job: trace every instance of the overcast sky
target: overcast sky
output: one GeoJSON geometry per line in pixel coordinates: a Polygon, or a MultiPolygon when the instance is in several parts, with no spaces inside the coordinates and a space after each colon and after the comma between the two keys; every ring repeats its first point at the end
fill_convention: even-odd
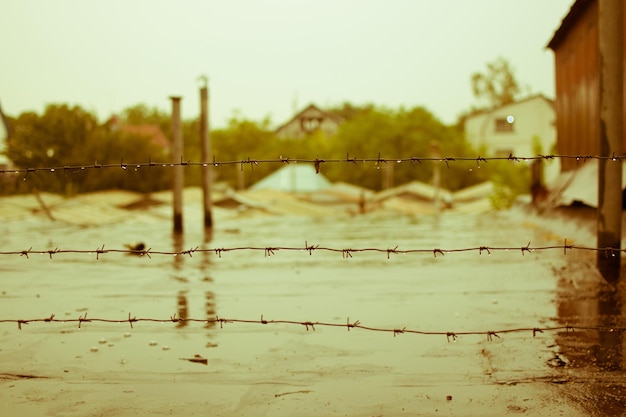
{"type": "Polygon", "coordinates": [[[235,114],[254,120],[270,117],[273,127],[284,122],[298,109],[312,102],[326,108],[348,101],[354,104],[372,104],[394,108],[424,106],[445,123],[454,123],[459,114],[476,103],[471,92],[470,76],[501,55],[510,61],[521,84],[531,93],[541,93],[554,98],[554,62],[552,52],[545,47],[575,0],[230,0],[226,1],[198,0],[163,1],[159,0],[3,0],[0,15],[0,101],[6,114],[16,116],[29,109],[41,113],[47,103],[73,103],[93,112],[102,120],[140,102],[170,112],[169,95],[182,95],[183,118],[197,117],[199,110],[198,76],[208,75],[211,98],[211,124],[221,128],[235,114]]]}

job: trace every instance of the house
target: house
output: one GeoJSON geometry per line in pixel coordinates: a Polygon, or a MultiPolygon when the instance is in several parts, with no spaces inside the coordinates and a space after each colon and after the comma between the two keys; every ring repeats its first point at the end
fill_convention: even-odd
{"type": "Polygon", "coordinates": [[[554,123],[555,117],[553,101],[540,94],[493,109],[481,111],[470,115],[466,118],[464,126],[467,141],[476,149],[486,152],[484,156],[533,156],[551,153],[556,142],[556,136],[554,123]]]}
{"type": "MultiPolygon", "coordinates": [[[[598,0],[577,0],[572,6],[547,46],[555,53],[556,97],[555,101],[557,137],[557,153],[565,155],[599,155],[600,110],[600,64],[598,46],[598,0]]],[[[562,163],[562,171],[568,171],[576,168],[580,165],[576,159],[564,159],[562,163]]],[[[626,134],[623,144],[626,150],[626,134]]],[[[624,108],[626,117],[626,106],[624,108]]]]}
{"type": "Polygon", "coordinates": [[[341,117],[331,112],[322,110],[313,104],[311,104],[295,115],[289,121],[277,128],[275,132],[276,136],[282,139],[301,139],[317,132],[321,132],[325,136],[331,136],[337,133],[339,127],[343,120],[341,117]]]}
{"type": "MultiPolygon", "coordinates": [[[[555,112],[553,101],[543,95],[539,94],[496,108],[477,112],[468,116],[465,121],[464,128],[466,139],[475,149],[489,157],[507,157],[511,155],[519,157],[533,157],[531,156],[554,154],[556,142],[555,119],[555,112]]],[[[545,180],[549,181],[558,175],[560,169],[558,160],[552,160],[545,163],[543,175],[545,180]]]]}

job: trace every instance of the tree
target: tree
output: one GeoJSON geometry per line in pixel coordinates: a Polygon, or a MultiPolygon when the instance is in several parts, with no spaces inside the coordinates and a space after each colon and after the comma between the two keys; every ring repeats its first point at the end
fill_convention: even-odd
{"type": "Polygon", "coordinates": [[[149,156],[159,153],[159,149],[144,136],[122,132],[106,123],[100,125],[95,116],[77,106],[71,107],[65,104],[55,104],[47,106],[42,116],[32,112],[23,113],[18,117],[11,120],[11,133],[7,142],[7,155],[19,168],[56,168],[53,173],[40,174],[36,172],[25,176],[25,185],[28,189],[33,186],[48,191],[68,194],[105,189],[120,188],[146,192],[164,187],[166,176],[156,170],[147,169],[115,170],[83,169],[70,169],[74,167],[113,164],[119,164],[123,158],[125,162],[135,162],[146,161],[149,156]]]}
{"type": "Polygon", "coordinates": [[[339,116],[344,120],[350,120],[361,114],[366,113],[374,109],[374,104],[367,104],[363,106],[356,106],[348,102],[344,102],[340,107],[331,108],[329,111],[339,116]]]}
{"type": "Polygon", "coordinates": [[[488,107],[493,108],[499,107],[514,102],[520,92],[520,87],[514,75],[513,70],[510,64],[506,59],[500,57],[486,65],[486,70],[484,73],[476,72],[471,77],[472,90],[475,97],[486,102],[488,107]]]}
{"type": "MultiPolygon", "coordinates": [[[[367,164],[357,166],[350,164],[331,164],[323,167],[323,171],[331,180],[349,182],[373,189],[380,189],[382,182],[381,174],[388,164],[394,164],[393,175],[395,184],[401,184],[416,180],[429,183],[433,176],[433,163],[415,161],[399,164],[391,158],[430,157],[435,142],[444,155],[466,155],[467,148],[460,133],[455,129],[444,125],[431,113],[423,107],[395,110],[372,107],[359,112],[341,126],[337,136],[330,141],[329,154],[331,158],[365,158],[370,159],[379,157],[387,162],[367,164]]],[[[474,182],[473,178],[465,173],[467,168],[461,164],[456,163],[448,165],[442,176],[442,185],[453,190],[474,182]]]]}
{"type": "MultiPolygon", "coordinates": [[[[275,145],[271,145],[277,140],[269,127],[270,121],[266,119],[260,122],[256,122],[243,118],[233,117],[225,129],[218,129],[211,132],[212,155],[219,161],[241,161],[269,159],[277,159],[280,155],[275,154],[275,145]]],[[[246,187],[267,175],[277,168],[267,164],[256,164],[252,162],[246,162],[241,164],[228,165],[215,168],[213,172],[216,178],[222,179],[232,186],[246,187]]]]}
{"type": "Polygon", "coordinates": [[[57,166],[65,164],[74,158],[74,149],[82,144],[97,125],[96,117],[77,106],[71,107],[64,105],[50,105],[46,107],[44,114],[40,116],[33,112],[22,113],[18,118],[13,120],[12,132],[8,140],[7,156],[18,166],[25,167],[48,166],[57,166]]]}

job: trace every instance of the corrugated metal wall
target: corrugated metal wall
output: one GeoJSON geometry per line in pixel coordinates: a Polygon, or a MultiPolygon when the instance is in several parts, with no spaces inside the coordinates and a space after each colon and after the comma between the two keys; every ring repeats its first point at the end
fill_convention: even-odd
{"type": "MultiPolygon", "coordinates": [[[[599,150],[599,77],[598,28],[598,1],[582,2],[587,3],[577,19],[568,21],[568,27],[561,27],[560,31],[564,32],[556,45],[552,45],[555,54],[556,98],[555,102],[557,130],[557,150],[559,154],[570,155],[597,155],[599,150]]],[[[579,166],[576,160],[562,160],[562,170],[569,170],[579,166]]],[[[623,143],[626,150],[626,134],[623,143]]]]}

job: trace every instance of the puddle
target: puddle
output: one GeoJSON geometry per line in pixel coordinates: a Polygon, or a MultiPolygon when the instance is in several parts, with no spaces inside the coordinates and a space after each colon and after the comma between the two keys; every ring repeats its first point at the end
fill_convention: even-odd
{"type": "MultiPolygon", "coordinates": [[[[153,394],[154,404],[144,404],[141,415],[157,410],[184,393],[159,387],[162,382],[188,384],[195,390],[211,390],[215,407],[228,407],[225,403],[262,408],[269,414],[290,415],[295,401],[333,404],[336,414],[371,413],[383,404],[388,411],[400,403],[406,407],[396,413],[476,410],[483,415],[562,412],[579,416],[581,404],[595,401],[597,411],[615,391],[600,391],[613,376],[612,388],[622,383],[622,335],[614,332],[544,333],[523,332],[489,336],[468,334],[457,337],[378,332],[346,327],[302,326],[302,322],[355,323],[376,328],[413,329],[428,332],[467,332],[557,325],[566,322],[577,325],[618,324],[623,302],[607,299],[607,294],[565,290],[553,273],[567,265],[562,253],[512,251],[399,254],[380,252],[307,251],[308,244],[340,249],[373,248],[415,249],[520,246],[541,241],[545,233],[504,212],[488,216],[369,216],[315,220],[299,217],[263,217],[222,220],[208,238],[200,228],[187,227],[184,237],[172,236],[169,224],[156,217],[136,218],[120,224],[82,228],[44,223],[35,229],[30,222],[8,224],[1,244],[7,248],[119,248],[142,241],[152,251],[178,252],[193,248],[261,248],[257,250],[197,252],[181,255],[130,256],[125,254],[64,254],[3,258],[0,311],[2,318],[75,318],[150,319],[136,322],[106,323],[30,323],[19,332],[16,325],[0,324],[0,343],[5,375],[46,375],[69,384],[80,384],[93,394],[102,393],[90,411],[112,409],[121,390],[153,394]],[[580,387],[589,398],[574,394],[566,405],[558,395],[559,385],[580,387]],[[281,324],[215,322],[215,318],[282,320],[281,324]],[[548,363],[557,352],[569,364],[548,363]],[[297,247],[303,250],[261,250],[268,247],[297,247]]],[[[195,397],[187,397],[187,412],[207,406],[195,397]]]]}

